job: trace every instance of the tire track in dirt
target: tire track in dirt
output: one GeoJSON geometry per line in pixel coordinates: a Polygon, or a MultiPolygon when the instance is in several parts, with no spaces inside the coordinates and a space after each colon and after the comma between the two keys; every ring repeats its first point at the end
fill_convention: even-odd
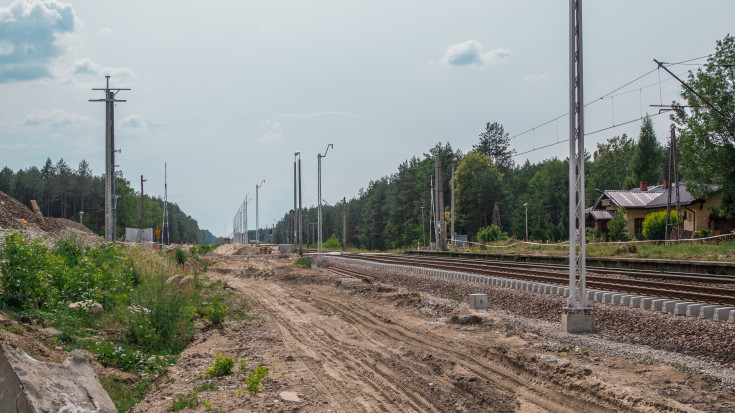
{"type": "Polygon", "coordinates": [[[309,312],[288,299],[288,294],[273,294],[274,288],[269,288],[266,283],[256,290],[260,293],[250,298],[252,302],[270,310],[276,309],[280,310],[271,313],[271,317],[280,331],[285,347],[298,350],[301,354],[294,357],[303,362],[320,384],[326,397],[334,404],[340,406],[345,405],[364,411],[392,411],[384,407],[386,404],[391,406],[400,405],[407,411],[437,411],[428,404],[401,392],[382,379],[379,372],[354,357],[350,357],[334,349],[348,346],[352,356],[356,348],[331,334],[324,327],[314,323],[294,323],[294,319],[309,312]],[[364,381],[359,378],[367,380],[373,390],[381,396],[370,399],[365,399],[366,392],[353,388],[348,388],[344,383],[359,383],[364,381]],[[339,396],[328,389],[340,388],[339,396]],[[329,369],[325,368],[325,363],[329,363],[329,369]],[[404,401],[400,396],[404,397],[408,402],[404,401]],[[330,342],[334,347],[329,347],[330,342]]]}

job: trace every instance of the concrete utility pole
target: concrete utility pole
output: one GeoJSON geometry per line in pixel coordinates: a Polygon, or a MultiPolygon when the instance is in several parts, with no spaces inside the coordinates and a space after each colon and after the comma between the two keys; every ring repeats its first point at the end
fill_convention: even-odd
{"type": "Polygon", "coordinates": [[[247,215],[247,211],[248,203],[253,200],[252,199],[248,199],[249,197],[249,193],[247,193],[245,198],[243,202],[244,218],[243,232],[244,232],[243,238],[245,244],[249,244],[248,223],[247,215]]]}
{"type": "Polygon", "coordinates": [[[140,229],[138,232],[138,237],[140,241],[142,237],[142,231],[145,226],[145,218],[144,197],[144,184],[147,180],[146,178],[145,180],[143,175],[141,175],[141,222],[140,229]]]}
{"type": "Polygon", "coordinates": [[[296,152],[294,156],[294,204],[292,222],[293,234],[293,238],[294,246],[296,245],[297,235],[297,223],[298,219],[297,202],[297,157],[300,152],[296,152]]]}
{"type": "Polygon", "coordinates": [[[333,144],[329,143],[327,147],[324,155],[318,154],[318,235],[317,233],[318,239],[317,245],[318,251],[318,261],[321,262],[322,250],[322,213],[321,176],[321,159],[327,155],[329,148],[333,148],[333,144]]]}
{"type": "Polygon", "coordinates": [[[423,246],[426,247],[425,231],[424,216],[424,205],[420,205],[421,213],[422,230],[422,234],[423,246]]]}
{"type": "Polygon", "coordinates": [[[260,184],[256,184],[256,244],[259,244],[259,208],[258,193],[259,189],[263,184],[266,180],[262,180],[260,184]]]}
{"type": "Polygon", "coordinates": [[[303,232],[302,209],[302,202],[301,179],[301,161],[300,152],[296,152],[296,155],[298,155],[298,195],[299,199],[298,210],[298,232],[299,252],[300,256],[303,256],[303,232]]]}
{"type": "Polygon", "coordinates": [[[666,217],[665,240],[670,240],[669,230],[672,226],[670,213],[672,198],[672,184],[675,185],[675,209],[677,220],[677,237],[681,237],[681,230],[680,201],[678,175],[677,160],[677,153],[675,137],[675,127],[672,123],[671,127],[669,161],[669,167],[667,185],[668,195],[666,217]]]}
{"type": "Polygon", "coordinates": [[[89,100],[91,102],[106,102],[106,134],[105,155],[106,159],[105,180],[105,242],[114,242],[116,238],[116,209],[117,197],[115,191],[115,152],[121,152],[115,150],[114,139],[114,106],[116,102],[126,102],[126,100],[119,100],[115,99],[116,94],[123,90],[132,90],[128,88],[121,88],[111,89],[109,86],[109,75],[106,76],[106,88],[94,88],[91,90],[100,90],[105,92],[105,99],[89,100]]]}
{"type": "Polygon", "coordinates": [[[169,226],[167,202],[167,161],[164,165],[165,166],[164,191],[164,197],[163,218],[161,236],[161,243],[164,243],[163,238],[164,240],[164,231],[167,238],[166,245],[170,244],[169,226]]]}
{"type": "Polygon", "coordinates": [[[525,241],[527,242],[529,241],[528,232],[528,203],[524,203],[523,205],[525,208],[525,241]]]}
{"type": "Polygon", "coordinates": [[[347,229],[346,224],[346,197],[343,197],[343,237],[342,250],[345,251],[346,249],[346,238],[347,240],[346,233],[347,229]]]}
{"type": "Polygon", "coordinates": [[[562,318],[562,329],[567,332],[593,332],[593,319],[586,289],[585,215],[584,154],[584,110],[583,87],[582,4],[582,0],[569,0],[569,54],[570,62],[569,81],[570,87],[569,94],[570,114],[569,165],[569,233],[570,246],[569,253],[569,294],[562,318]]]}
{"type": "Polygon", "coordinates": [[[436,215],[436,209],[434,199],[434,178],[435,177],[431,176],[430,181],[430,219],[429,217],[430,223],[430,238],[429,240],[431,244],[431,235],[433,231],[434,237],[435,241],[438,239],[436,230],[437,230],[435,213],[436,215]]]}
{"type": "Polygon", "coordinates": [[[455,166],[454,164],[455,160],[453,157],[452,162],[451,189],[451,243],[453,247],[456,247],[455,220],[455,166]]]}
{"type": "Polygon", "coordinates": [[[446,226],[444,210],[443,191],[442,169],[441,160],[441,156],[438,152],[435,159],[436,171],[437,193],[437,202],[438,230],[439,237],[437,239],[441,251],[446,251],[447,247],[446,226]]]}

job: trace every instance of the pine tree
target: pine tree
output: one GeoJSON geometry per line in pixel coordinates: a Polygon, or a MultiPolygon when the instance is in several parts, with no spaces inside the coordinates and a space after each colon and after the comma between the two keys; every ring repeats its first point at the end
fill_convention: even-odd
{"type": "Polygon", "coordinates": [[[639,181],[648,181],[651,185],[664,177],[661,168],[663,150],[658,142],[653,127],[653,123],[647,115],[643,121],[638,141],[635,148],[631,161],[630,167],[631,175],[626,182],[626,188],[634,188],[639,186],[639,181]]]}
{"type": "Polygon", "coordinates": [[[490,158],[498,169],[505,171],[514,165],[512,158],[514,151],[508,149],[510,144],[510,139],[508,135],[504,130],[503,126],[496,122],[493,123],[487,122],[485,131],[479,135],[480,139],[478,144],[473,146],[473,150],[484,154],[490,158]]]}

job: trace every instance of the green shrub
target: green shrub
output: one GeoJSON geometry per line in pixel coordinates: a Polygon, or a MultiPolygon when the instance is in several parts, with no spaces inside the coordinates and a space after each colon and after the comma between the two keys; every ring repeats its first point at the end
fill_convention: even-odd
{"type": "Polygon", "coordinates": [[[311,258],[309,257],[300,257],[300,258],[296,260],[294,264],[298,266],[309,266],[309,268],[312,264],[311,258]]]}
{"type": "Polygon", "coordinates": [[[206,376],[211,378],[225,376],[231,374],[235,365],[235,361],[231,358],[221,353],[217,352],[215,362],[213,366],[209,368],[206,372],[206,376]]]}
{"type": "Polygon", "coordinates": [[[196,392],[191,392],[188,396],[177,396],[170,407],[170,411],[171,410],[175,412],[182,410],[186,408],[190,408],[197,407],[200,403],[196,392]]]}
{"type": "Polygon", "coordinates": [[[38,238],[31,242],[19,232],[11,231],[4,235],[5,245],[0,252],[0,281],[2,285],[2,291],[0,299],[5,306],[27,311],[36,310],[54,302],[57,294],[53,287],[53,278],[59,273],[51,271],[52,267],[62,267],[63,263],[58,259],[53,259],[46,245],[38,238]]]}
{"type": "Polygon", "coordinates": [[[187,254],[186,252],[178,248],[176,248],[174,252],[174,256],[176,261],[177,262],[181,265],[182,265],[186,262],[187,254]]]}
{"type": "Polygon", "coordinates": [[[250,371],[248,377],[245,381],[245,388],[251,396],[256,396],[263,387],[261,383],[262,380],[269,375],[268,371],[262,364],[255,369],[250,371]]]}
{"type": "MultiPolygon", "coordinates": [[[[666,231],[666,211],[658,211],[650,213],[646,216],[642,224],[644,237],[649,240],[659,240],[664,239],[666,231]]],[[[678,218],[675,211],[671,211],[671,225],[676,225],[678,222],[678,218]]]]}
{"type": "Polygon", "coordinates": [[[694,238],[704,238],[712,236],[712,232],[710,229],[706,229],[707,228],[694,232],[693,237],[694,238]]]}
{"type": "Polygon", "coordinates": [[[621,209],[615,213],[614,217],[608,221],[607,227],[609,236],[611,241],[627,241],[630,237],[627,231],[627,221],[625,218],[626,209],[621,209]]]}
{"type": "Polygon", "coordinates": [[[205,318],[214,324],[219,325],[223,324],[226,316],[230,312],[227,308],[226,304],[219,300],[215,300],[205,311],[205,318]]]}
{"type": "Polygon", "coordinates": [[[478,241],[483,244],[492,242],[505,240],[508,239],[508,234],[504,232],[497,226],[493,224],[492,226],[482,228],[478,231],[477,236],[478,241]]]}
{"type": "Polygon", "coordinates": [[[329,250],[340,250],[342,247],[340,242],[334,233],[327,241],[323,242],[323,248],[329,250]]]}

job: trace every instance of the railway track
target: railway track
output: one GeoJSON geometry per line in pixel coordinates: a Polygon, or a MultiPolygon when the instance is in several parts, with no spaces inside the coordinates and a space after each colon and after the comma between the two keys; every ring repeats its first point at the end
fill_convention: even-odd
{"type": "MultiPolygon", "coordinates": [[[[633,274],[622,277],[620,272],[611,272],[619,277],[605,276],[606,269],[601,271],[589,271],[586,278],[588,288],[614,292],[636,294],[714,304],[735,305],[735,289],[731,289],[704,285],[701,278],[697,279],[700,284],[682,283],[682,278],[668,278],[666,273],[643,272],[637,271],[633,274]]],[[[502,262],[479,262],[475,260],[427,257],[427,258],[410,257],[392,254],[382,254],[378,255],[346,253],[341,257],[392,264],[397,264],[453,271],[458,271],[475,274],[561,285],[569,284],[565,266],[554,265],[546,266],[539,264],[526,264],[502,262]]],[[[704,280],[708,282],[718,281],[721,276],[712,276],[704,280]]]]}
{"type": "Polygon", "coordinates": [[[327,270],[338,275],[343,276],[362,279],[364,281],[371,283],[375,277],[373,276],[360,273],[338,267],[330,266],[327,269],[327,270]]]}

